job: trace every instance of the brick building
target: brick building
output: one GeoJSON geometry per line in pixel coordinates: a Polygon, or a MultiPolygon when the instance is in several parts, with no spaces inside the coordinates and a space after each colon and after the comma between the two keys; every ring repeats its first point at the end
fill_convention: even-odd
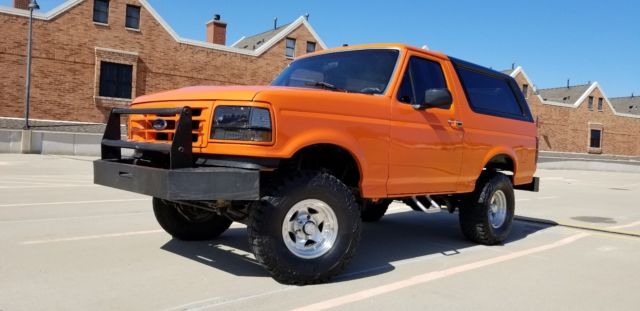
{"type": "MultiPolygon", "coordinates": [[[[207,42],[181,38],[145,0],[68,0],[48,13],[36,13],[34,23],[31,117],[37,119],[102,122],[111,108],[128,104],[131,98],[144,94],[191,85],[266,84],[296,56],[326,47],[304,17],[256,35],[242,38],[231,45],[226,45],[226,24],[216,17],[206,25],[207,42]]],[[[640,156],[640,97],[608,98],[598,83],[537,90],[522,68],[504,71],[515,78],[521,86],[538,122],[541,150],[553,151],[640,156]]],[[[0,23],[3,27],[3,39],[0,43],[0,117],[19,117],[23,116],[26,40],[28,11],[24,10],[29,0],[14,0],[14,8],[0,8],[0,23]]]]}
{"type": "MultiPolygon", "coordinates": [[[[31,117],[37,119],[102,122],[111,108],[128,104],[132,98],[144,94],[191,85],[268,84],[294,57],[316,49],[325,49],[325,45],[304,17],[270,31],[240,40],[252,44],[226,45],[226,24],[217,17],[201,29],[208,35],[206,43],[179,37],[146,0],[69,0],[47,13],[34,12],[31,102],[31,117]]],[[[0,45],[0,93],[0,117],[21,117],[24,113],[24,95],[26,40],[28,21],[27,0],[14,0],[14,8],[0,7],[0,23],[3,35],[0,45]]]]}
{"type": "Polygon", "coordinates": [[[535,89],[532,82],[522,68],[503,71],[514,77],[524,92],[530,107],[537,121],[541,150],[552,151],[636,156],[640,155],[640,110],[634,107],[640,107],[639,97],[609,99],[597,82],[574,86],[568,85],[561,87],[546,89],[535,89]]]}

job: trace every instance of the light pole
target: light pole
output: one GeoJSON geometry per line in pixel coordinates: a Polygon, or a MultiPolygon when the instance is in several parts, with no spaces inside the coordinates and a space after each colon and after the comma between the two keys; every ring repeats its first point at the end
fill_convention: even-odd
{"type": "Polygon", "coordinates": [[[40,8],[36,0],[31,0],[28,6],[30,12],[29,17],[29,28],[27,48],[27,67],[25,87],[25,119],[24,130],[29,129],[29,118],[30,96],[30,90],[31,68],[31,63],[32,41],[32,31],[33,11],[40,8]]]}

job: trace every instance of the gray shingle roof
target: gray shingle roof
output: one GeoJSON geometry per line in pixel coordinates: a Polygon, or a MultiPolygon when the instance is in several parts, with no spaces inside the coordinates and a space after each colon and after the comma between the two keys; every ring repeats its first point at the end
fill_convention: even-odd
{"type": "Polygon", "coordinates": [[[569,104],[574,104],[589,88],[592,84],[585,84],[583,85],[578,85],[566,87],[551,88],[545,89],[538,89],[539,95],[546,101],[550,101],[569,104]]]}
{"type": "Polygon", "coordinates": [[[615,110],[619,113],[626,113],[631,114],[640,115],[640,96],[629,96],[625,97],[609,98],[610,103],[612,104],[615,110]]]}
{"type": "Polygon", "coordinates": [[[251,36],[243,38],[236,43],[231,46],[234,47],[243,49],[254,50],[258,48],[263,44],[268,41],[272,38],[277,35],[286,28],[290,24],[285,24],[274,29],[251,36]]]}

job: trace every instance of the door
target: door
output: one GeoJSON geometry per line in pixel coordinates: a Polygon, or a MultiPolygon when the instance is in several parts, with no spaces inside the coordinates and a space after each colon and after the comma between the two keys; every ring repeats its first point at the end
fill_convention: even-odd
{"type": "Polygon", "coordinates": [[[462,125],[455,112],[456,94],[452,94],[453,104],[448,107],[421,109],[415,109],[413,105],[424,102],[425,91],[429,89],[447,88],[452,91],[451,82],[447,83],[447,75],[443,69],[442,60],[421,55],[409,55],[409,60],[404,72],[403,78],[395,96],[392,98],[390,138],[389,179],[387,185],[387,189],[390,195],[411,194],[444,193],[455,191],[461,167],[463,134],[462,125]]]}

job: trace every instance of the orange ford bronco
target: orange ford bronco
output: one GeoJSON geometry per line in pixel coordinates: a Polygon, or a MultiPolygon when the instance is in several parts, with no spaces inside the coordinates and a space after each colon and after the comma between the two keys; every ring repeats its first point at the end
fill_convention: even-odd
{"type": "Polygon", "coordinates": [[[354,255],[360,236],[363,221],[379,221],[393,200],[400,200],[417,211],[436,212],[441,209],[458,210],[461,228],[465,238],[488,245],[503,242],[510,232],[514,215],[514,189],[538,191],[538,178],[534,177],[537,160],[537,134],[530,110],[515,81],[507,75],[438,53],[403,45],[387,44],[346,47],[322,51],[296,59],[268,86],[190,87],[137,98],[129,109],[112,109],[102,143],[102,157],[94,163],[94,183],[153,196],[154,213],[161,226],[176,239],[187,240],[215,239],[234,222],[247,224],[249,244],[256,258],[280,283],[305,284],[322,282],[340,273],[354,255]],[[121,116],[128,116],[128,138],[122,141],[120,131],[121,116]],[[132,157],[122,157],[121,148],[135,149],[132,157]]]}

